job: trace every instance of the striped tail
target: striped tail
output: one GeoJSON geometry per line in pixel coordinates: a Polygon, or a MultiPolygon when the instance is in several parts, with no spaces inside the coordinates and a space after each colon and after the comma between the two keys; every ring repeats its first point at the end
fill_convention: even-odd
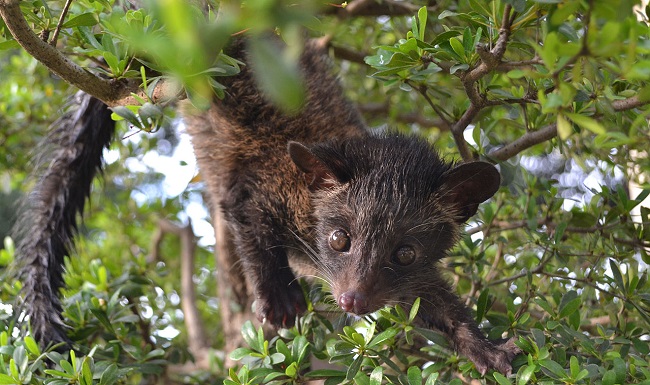
{"type": "Polygon", "coordinates": [[[83,213],[85,201],[89,196],[94,176],[103,169],[103,150],[109,146],[115,131],[115,123],[111,118],[111,111],[103,102],[83,92],[78,92],[70,102],[69,110],[54,123],[43,143],[37,150],[35,162],[35,171],[32,175],[34,186],[23,203],[13,233],[17,240],[16,259],[19,278],[23,284],[22,294],[23,300],[22,309],[29,317],[33,336],[44,346],[69,341],[65,333],[65,325],[61,316],[62,308],[58,290],[64,285],[63,274],[64,258],[74,246],[74,236],[77,231],[77,216],[83,213]]]}

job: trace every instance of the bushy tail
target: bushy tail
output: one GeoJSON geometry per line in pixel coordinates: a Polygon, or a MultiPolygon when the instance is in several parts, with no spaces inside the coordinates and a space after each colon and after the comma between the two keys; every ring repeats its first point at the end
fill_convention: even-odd
{"type": "Polygon", "coordinates": [[[115,123],[110,116],[111,112],[103,102],[83,92],[78,92],[71,101],[68,111],[54,123],[44,142],[37,150],[33,180],[34,186],[20,209],[18,221],[14,228],[14,235],[17,239],[16,257],[19,277],[23,285],[22,295],[23,299],[22,309],[29,317],[33,335],[43,345],[67,341],[61,314],[62,308],[58,293],[63,284],[63,261],[73,246],[73,238],[77,230],[77,216],[83,212],[85,201],[89,196],[93,179],[102,169],[104,148],[109,146],[115,131],[115,123]]]}

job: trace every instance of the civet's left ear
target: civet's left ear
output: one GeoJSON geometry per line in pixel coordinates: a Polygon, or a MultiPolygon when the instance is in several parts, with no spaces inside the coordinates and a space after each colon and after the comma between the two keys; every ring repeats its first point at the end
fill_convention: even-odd
{"type": "Polygon", "coordinates": [[[478,205],[493,196],[499,188],[501,180],[500,175],[496,168],[491,164],[486,162],[478,161],[476,162],[464,163],[446,172],[443,176],[443,186],[441,189],[445,194],[440,198],[458,211],[457,218],[459,223],[464,222],[476,213],[478,209],[478,205]]]}

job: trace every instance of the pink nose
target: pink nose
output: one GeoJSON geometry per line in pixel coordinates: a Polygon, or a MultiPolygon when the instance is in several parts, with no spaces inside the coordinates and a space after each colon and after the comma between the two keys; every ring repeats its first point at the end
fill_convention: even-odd
{"type": "Polygon", "coordinates": [[[362,315],[368,313],[368,302],[366,297],[362,294],[358,292],[354,291],[349,291],[339,295],[337,302],[340,308],[346,312],[351,313],[358,315],[362,315]]]}

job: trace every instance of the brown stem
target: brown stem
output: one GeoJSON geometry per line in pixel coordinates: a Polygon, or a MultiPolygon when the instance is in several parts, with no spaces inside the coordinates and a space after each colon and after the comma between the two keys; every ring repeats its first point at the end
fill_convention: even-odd
{"type": "Polygon", "coordinates": [[[537,58],[535,59],[520,61],[515,61],[501,62],[496,66],[495,70],[505,72],[510,70],[523,68],[530,67],[535,66],[533,65],[543,64],[542,60],[537,58]]]}
{"type": "Polygon", "coordinates": [[[474,160],[474,157],[464,137],[464,131],[473,120],[477,116],[481,109],[481,107],[471,102],[469,107],[458,121],[453,125],[451,129],[454,140],[457,146],[462,159],[466,162],[474,160]]]}
{"type": "Polygon", "coordinates": [[[554,138],[557,136],[557,128],[556,124],[552,124],[541,129],[534,131],[530,131],[512,142],[496,150],[492,151],[488,154],[488,157],[497,161],[504,161],[533,146],[544,142],[554,138]]]}
{"type": "MultiPolygon", "coordinates": [[[[65,81],[85,92],[101,100],[109,106],[140,104],[131,94],[136,92],[141,98],[148,99],[147,95],[139,88],[139,79],[107,79],[99,77],[76,64],[54,47],[42,40],[31,30],[22,13],[19,0],[0,0],[0,15],[14,38],[28,53],[65,81]]],[[[165,83],[159,85],[153,95],[154,102],[176,96],[177,90],[173,85],[165,83]]]]}
{"type": "Polygon", "coordinates": [[[330,44],[329,46],[332,48],[334,56],[338,59],[345,60],[356,63],[360,63],[362,64],[366,62],[364,60],[367,55],[368,54],[364,52],[358,51],[345,47],[330,44]]]}
{"type": "Polygon", "coordinates": [[[166,219],[161,219],[158,224],[160,229],[163,233],[171,233],[179,236],[181,243],[181,306],[183,311],[185,323],[188,334],[188,342],[189,350],[194,354],[201,352],[209,346],[206,336],[204,325],[200,317],[198,309],[196,306],[196,294],[193,279],[194,265],[196,242],[190,223],[184,226],[179,226],[166,219]]]}
{"type": "Polygon", "coordinates": [[[408,81],[406,81],[407,84],[414,88],[422,95],[433,110],[437,113],[439,117],[442,121],[444,125],[444,130],[451,130],[451,122],[446,118],[444,110],[443,110],[433,102],[427,93],[427,87],[423,85],[421,86],[417,86],[408,81]]]}
{"type": "MultiPolygon", "coordinates": [[[[449,129],[445,120],[441,119],[430,119],[420,114],[416,111],[400,113],[394,116],[390,114],[391,118],[398,122],[408,124],[414,123],[424,128],[436,127],[441,131],[448,131],[449,129]]],[[[369,103],[357,105],[357,109],[363,114],[367,114],[373,118],[389,116],[390,110],[390,105],[387,101],[380,103],[369,103]]]]}
{"type": "Polygon", "coordinates": [[[499,32],[499,36],[492,50],[482,49],[483,53],[477,46],[477,52],[481,58],[481,63],[471,70],[463,75],[462,79],[464,83],[474,83],[484,76],[490,71],[496,68],[500,63],[506,50],[507,45],[510,35],[511,21],[510,16],[512,9],[511,5],[507,4],[504,9],[504,14],[499,32]]]}
{"type": "Polygon", "coordinates": [[[494,69],[498,67],[505,52],[508,40],[510,36],[512,7],[509,4],[504,7],[504,14],[499,32],[499,36],[492,50],[488,50],[486,46],[477,46],[477,52],[481,58],[481,62],[472,69],[459,75],[470,101],[470,105],[458,122],[453,125],[451,130],[460,154],[464,161],[472,161],[474,158],[463,135],[464,130],[469,126],[479,113],[486,105],[486,98],[481,94],[477,84],[478,80],[494,69]]]}
{"type": "Polygon", "coordinates": [[[529,273],[534,274],[538,274],[542,273],[545,266],[552,258],[554,254],[552,253],[548,253],[549,249],[548,244],[544,250],[543,255],[538,265],[533,269],[524,271],[515,275],[486,283],[487,286],[492,286],[514,281],[520,278],[528,275],[529,273]]]}
{"type": "Polygon", "coordinates": [[[385,0],[381,1],[371,0],[356,0],[351,2],[345,7],[332,7],[331,12],[342,18],[355,17],[381,16],[385,15],[390,16],[410,16],[417,12],[420,6],[406,2],[393,0],[385,0]]]}
{"type": "Polygon", "coordinates": [[[142,347],[148,344],[151,348],[155,348],[155,345],[151,337],[151,324],[143,318],[139,311],[138,306],[139,301],[133,298],[129,297],[128,300],[132,305],[130,308],[132,313],[138,318],[138,322],[140,334],[142,347]]]}
{"type": "Polygon", "coordinates": [[[56,47],[57,42],[60,31],[64,22],[70,6],[72,2],[72,0],[66,0],[66,2],[61,14],[55,30],[49,44],[53,47],[56,47]]]}
{"type": "Polygon", "coordinates": [[[625,99],[612,101],[612,105],[613,109],[618,112],[632,109],[646,105],[650,102],[650,100],[641,100],[638,95],[625,99]]]}

